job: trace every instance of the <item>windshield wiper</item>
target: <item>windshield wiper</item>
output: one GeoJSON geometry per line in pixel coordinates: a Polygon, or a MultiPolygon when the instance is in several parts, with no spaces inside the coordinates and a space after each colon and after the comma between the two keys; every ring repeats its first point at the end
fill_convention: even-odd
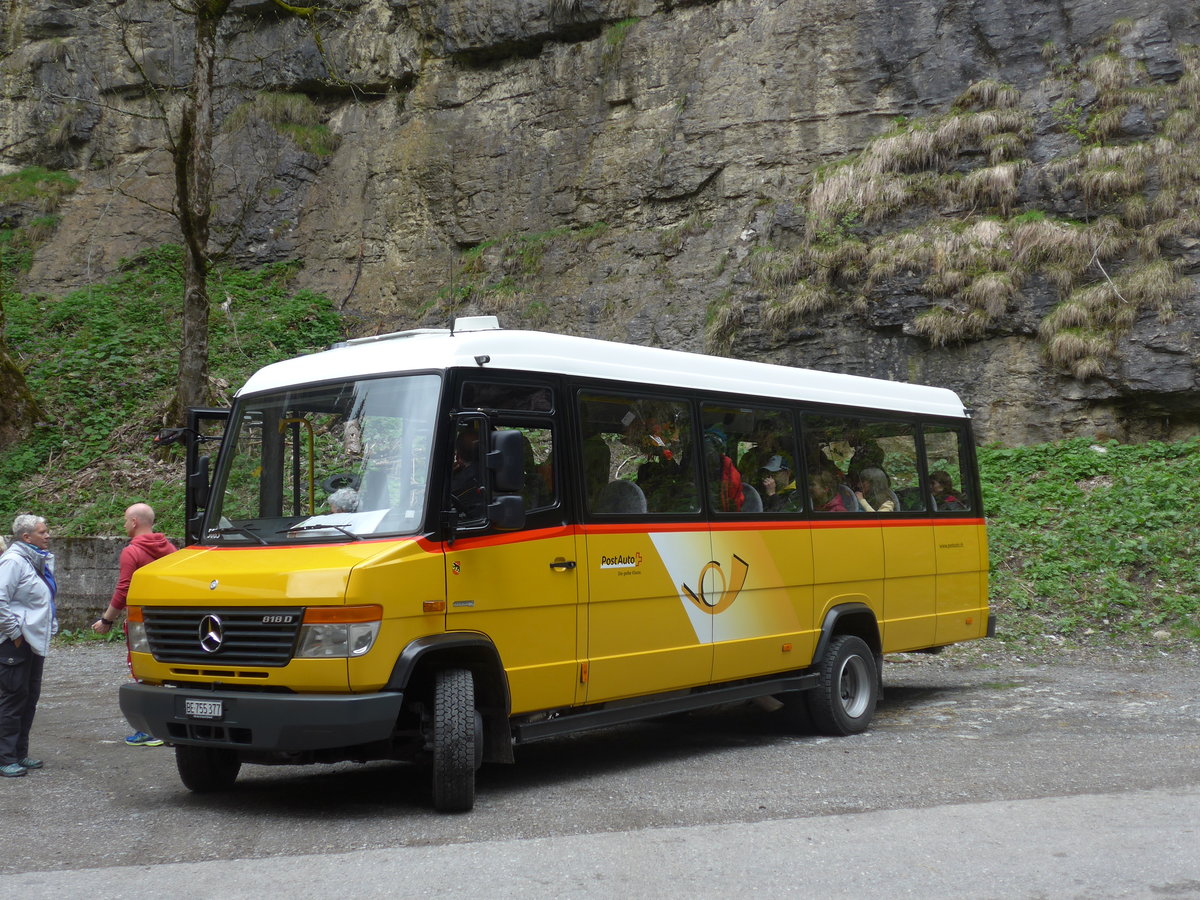
{"type": "Polygon", "coordinates": [[[342,533],[353,540],[362,540],[362,537],[349,529],[349,524],[343,525],[329,523],[325,524],[317,524],[301,525],[279,531],[275,534],[288,534],[297,532],[324,529],[334,529],[342,533]]]}
{"type": "Polygon", "coordinates": [[[230,534],[239,534],[257,541],[263,545],[267,545],[268,541],[258,534],[242,526],[232,525],[209,529],[206,533],[206,536],[224,536],[230,534]]]}

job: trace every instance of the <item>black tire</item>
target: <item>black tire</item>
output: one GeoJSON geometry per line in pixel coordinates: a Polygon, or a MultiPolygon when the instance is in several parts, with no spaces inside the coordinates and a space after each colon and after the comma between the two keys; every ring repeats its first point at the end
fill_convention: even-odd
{"type": "Polygon", "coordinates": [[[440,812],[464,812],[473,809],[475,798],[475,777],[481,744],[475,707],[473,675],[468,669],[446,669],[438,672],[435,679],[431,726],[433,807],[440,812]]]}
{"type": "Polygon", "coordinates": [[[178,745],[175,748],[176,765],[183,784],[190,790],[197,793],[209,793],[227,790],[233,786],[241,767],[241,762],[234,750],[178,745]]]}
{"type": "Polygon", "coordinates": [[[878,701],[879,675],[874,655],[865,642],[856,636],[844,635],[833,640],[820,664],[820,684],[806,694],[808,709],[815,729],[820,733],[832,735],[847,735],[861,733],[869,727],[878,701]]]}

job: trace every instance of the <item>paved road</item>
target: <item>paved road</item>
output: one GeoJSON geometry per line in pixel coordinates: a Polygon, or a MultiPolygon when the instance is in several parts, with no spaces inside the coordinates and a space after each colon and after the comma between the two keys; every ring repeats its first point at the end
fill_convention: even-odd
{"type": "Polygon", "coordinates": [[[1065,655],[1051,664],[1015,658],[998,647],[935,658],[901,657],[886,668],[887,693],[872,731],[842,740],[789,735],[764,711],[745,706],[523,747],[517,766],[484,768],[475,812],[447,817],[429,811],[420,772],[389,764],[302,768],[246,768],[234,794],[198,798],[179,787],[169,749],[126,748],[114,690],[123,680],[123,654],[109,647],[70,650],[52,656],[34,742],[48,769],[0,785],[0,817],[15,836],[0,856],[4,892],[29,896],[324,896],[336,890],[376,896],[438,896],[476,892],[497,896],[727,896],[731,891],[828,896],[1200,897],[1200,700],[1195,653],[1145,658],[1065,655]]]}
{"type": "Polygon", "coordinates": [[[262,859],[22,874],[5,878],[12,897],[189,898],[331,897],[346,893],[362,897],[645,897],[732,897],[736,896],[1024,898],[1200,897],[1200,787],[1180,791],[1151,791],[976,804],[747,823],[670,828],[262,859]]]}

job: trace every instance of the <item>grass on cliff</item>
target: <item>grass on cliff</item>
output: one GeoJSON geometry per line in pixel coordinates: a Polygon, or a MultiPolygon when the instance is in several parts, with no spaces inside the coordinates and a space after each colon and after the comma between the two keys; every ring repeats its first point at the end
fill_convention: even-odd
{"type": "MultiPolygon", "coordinates": [[[[183,292],[180,248],[167,245],[124,262],[121,271],[106,281],[58,298],[5,293],[7,347],[24,370],[30,387],[49,419],[22,444],[0,453],[0,526],[22,511],[45,515],[57,535],[119,534],[123,508],[141,499],[155,505],[162,530],[175,537],[182,533],[182,450],[153,451],[151,442],[174,390],[178,364],[183,292]]],[[[210,394],[214,405],[224,405],[250,373],[268,363],[326,347],[343,336],[340,320],[329,299],[291,287],[297,264],[279,264],[249,271],[217,267],[210,276],[210,394]]]]}
{"type": "Polygon", "coordinates": [[[1197,231],[1196,200],[1200,185],[1200,46],[1177,44],[1182,75],[1171,79],[1151,75],[1128,47],[1138,39],[1120,22],[1112,27],[1100,52],[1086,60],[1049,46],[1042,49],[1052,75],[1025,98],[1015,87],[987,79],[971,84],[944,113],[898,122],[898,127],[869,141],[860,152],[817,168],[799,198],[806,229],[778,246],[761,245],[749,268],[764,305],[752,294],[723,298],[705,321],[708,347],[728,355],[744,329],[765,326],[780,335],[840,308],[861,318],[898,288],[923,304],[910,326],[934,348],[979,341],[1012,328],[1009,314],[1042,306],[1033,297],[1052,296],[1055,306],[1039,316],[1038,336],[1050,366],[1083,382],[1104,373],[1122,354],[1131,328],[1143,316],[1169,323],[1191,288],[1179,251],[1180,241],[1197,231]],[[1046,109],[1045,92],[1062,97],[1046,109]],[[1060,155],[1043,160],[1047,148],[1060,155]],[[1045,128],[1059,137],[1048,142],[1045,128]]]}

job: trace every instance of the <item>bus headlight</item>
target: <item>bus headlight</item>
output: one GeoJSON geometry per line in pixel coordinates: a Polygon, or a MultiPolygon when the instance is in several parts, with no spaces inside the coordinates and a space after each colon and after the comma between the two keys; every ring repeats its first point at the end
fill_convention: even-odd
{"type": "Polygon", "coordinates": [[[352,607],[317,607],[305,609],[296,658],[351,658],[365,655],[372,648],[380,629],[383,609],[377,605],[352,607]]]}
{"type": "Polygon", "coordinates": [[[142,609],[141,607],[128,606],[127,611],[127,620],[126,624],[127,638],[130,652],[151,653],[142,609]]]}

